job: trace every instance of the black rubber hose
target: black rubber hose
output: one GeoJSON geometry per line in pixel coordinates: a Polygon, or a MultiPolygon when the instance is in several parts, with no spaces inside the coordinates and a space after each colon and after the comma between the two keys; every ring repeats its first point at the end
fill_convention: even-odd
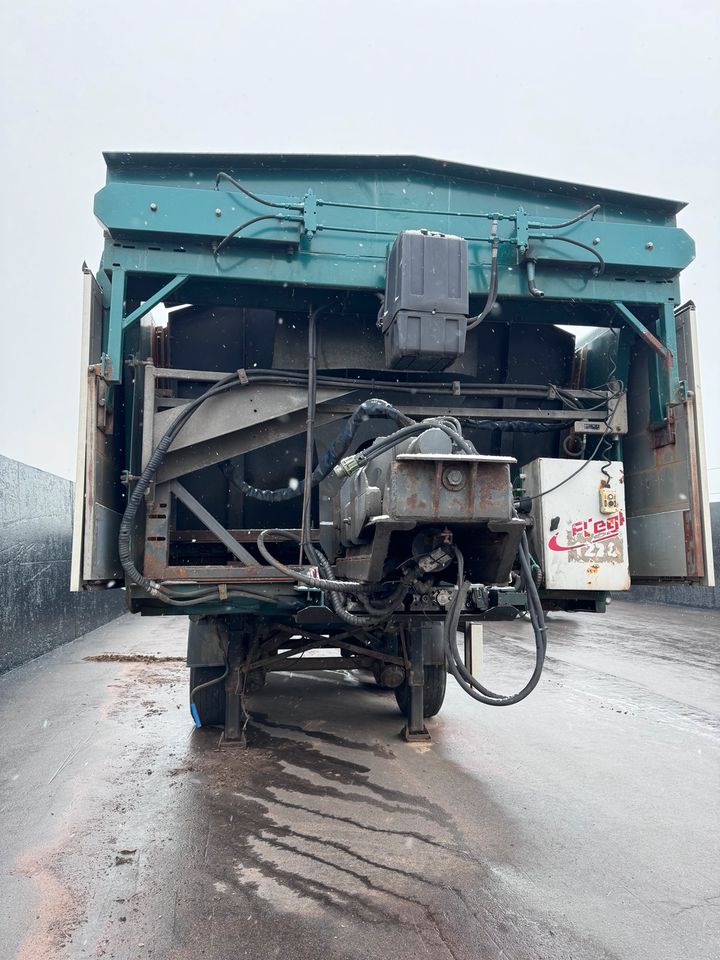
{"type": "Polygon", "coordinates": [[[439,417],[435,418],[428,418],[418,423],[413,423],[409,426],[403,428],[388,436],[379,438],[368,448],[357,455],[362,464],[386,452],[406,438],[422,432],[432,427],[436,427],[442,430],[451,438],[462,451],[471,455],[476,455],[477,451],[472,443],[464,438],[460,433],[448,424],[446,418],[439,417]]]}
{"type": "MultiPolygon", "coordinates": [[[[351,626],[363,628],[387,623],[390,616],[399,610],[408,591],[411,580],[400,584],[392,594],[393,604],[388,604],[386,609],[370,612],[366,614],[356,614],[349,611],[346,606],[342,595],[334,591],[327,591],[327,597],[331,607],[338,617],[351,626]]],[[[329,562],[322,551],[316,550],[315,555],[315,561],[326,578],[333,576],[329,562]]],[[[359,594],[358,599],[364,605],[364,594],[359,594]]]]}
{"type": "Polygon", "coordinates": [[[491,273],[488,292],[488,296],[484,307],[480,314],[474,317],[468,319],[466,331],[471,331],[486,319],[492,310],[497,300],[498,282],[498,244],[495,240],[492,245],[491,262],[491,273]]]}
{"type": "Polygon", "coordinates": [[[224,237],[213,249],[214,256],[217,256],[229,241],[235,237],[249,226],[255,223],[268,220],[279,220],[286,219],[274,214],[264,214],[248,219],[239,225],[224,237]]]}
{"type": "Polygon", "coordinates": [[[527,273],[527,284],[528,290],[533,297],[540,298],[544,298],[545,294],[537,285],[535,279],[535,270],[536,260],[531,257],[526,257],[527,273]]]}
{"type": "MultiPolygon", "coordinates": [[[[394,433],[379,438],[359,456],[364,463],[382,454],[408,437],[435,426],[443,430],[466,452],[472,454],[476,453],[474,446],[446,423],[442,418],[434,418],[416,423],[383,400],[373,399],[361,404],[343,427],[335,441],[312,473],[311,486],[315,486],[325,479],[340,460],[349,447],[353,436],[360,422],[372,416],[386,416],[390,419],[407,424],[394,433]]],[[[261,489],[235,477],[233,467],[229,465],[225,474],[231,482],[246,495],[265,502],[281,502],[298,497],[304,493],[304,481],[300,481],[295,488],[285,487],[272,490],[261,489]]]]}
{"type": "Polygon", "coordinates": [[[496,430],[510,432],[537,433],[567,430],[577,418],[577,414],[568,415],[568,420],[544,422],[540,421],[504,420],[500,421],[486,420],[476,420],[468,419],[464,421],[467,429],[496,430]]]}
{"type": "MultiPolygon", "coordinates": [[[[413,421],[384,400],[373,398],[361,403],[341,429],[333,443],[320,460],[311,475],[311,487],[315,487],[330,474],[332,470],[347,451],[360,423],[370,418],[385,417],[402,426],[413,424],[413,421]]],[[[225,470],[227,478],[246,496],[266,502],[282,502],[304,495],[305,481],[300,481],[295,488],[285,487],[271,490],[258,488],[234,476],[233,464],[228,464],[225,470]]]]}
{"type": "MultiPolygon", "coordinates": [[[[203,592],[197,594],[184,592],[176,596],[168,594],[168,586],[161,585],[162,594],[161,599],[170,605],[182,607],[191,606],[203,602],[221,602],[217,586],[210,591],[203,588],[203,592]]],[[[281,601],[275,597],[243,588],[239,589],[227,584],[227,598],[238,597],[252,599],[280,606],[281,601]]]]}
{"type": "MultiPolygon", "coordinates": [[[[338,616],[350,625],[361,627],[371,626],[386,622],[395,609],[372,615],[360,615],[351,613],[346,609],[341,596],[342,593],[351,593],[356,596],[373,591],[372,585],[348,581],[340,581],[333,579],[329,562],[322,552],[312,544],[306,549],[311,560],[325,575],[321,578],[313,577],[291,569],[282,564],[269,554],[264,543],[264,538],[268,533],[299,543],[301,538],[293,531],[279,530],[264,530],[258,537],[258,548],[262,556],[273,566],[286,575],[300,582],[327,592],[331,607],[338,616]]],[[[409,581],[399,585],[393,597],[397,596],[398,608],[409,588],[409,581]],[[404,586],[401,597],[399,590],[404,586]]],[[[378,590],[385,585],[379,584],[378,590]]]]}
{"type": "Polygon", "coordinates": [[[530,222],[528,224],[529,228],[536,228],[540,227],[544,229],[550,229],[552,230],[565,228],[571,226],[592,215],[602,208],[600,204],[596,204],[582,213],[571,219],[557,224],[534,223],[530,222]]]}
{"type": "Polygon", "coordinates": [[[218,189],[220,180],[225,180],[231,183],[235,188],[254,201],[262,205],[282,209],[292,209],[302,211],[304,208],[302,204],[282,203],[271,201],[261,197],[251,191],[226,172],[222,171],[217,174],[215,188],[218,189]]]}
{"type": "Polygon", "coordinates": [[[200,396],[183,407],[179,415],[168,428],[160,440],[130,495],[119,529],[118,538],[118,555],[126,577],[153,596],[163,599],[163,590],[158,583],[147,578],[137,569],[131,555],[131,534],[136,515],[143,502],[146,491],[172,443],[194,411],[208,398],[223,392],[239,383],[239,374],[235,373],[217,382],[200,396]]]}
{"type": "MultiPolygon", "coordinates": [[[[603,273],[605,268],[605,261],[601,254],[593,247],[580,241],[568,237],[560,236],[555,236],[547,237],[531,235],[531,239],[542,240],[546,239],[551,242],[564,242],[578,247],[590,253],[598,262],[599,266],[594,268],[598,275],[603,273]]],[[[581,262],[575,261],[576,265],[581,262]]]]}
{"type": "Polygon", "coordinates": [[[464,580],[464,566],[461,552],[456,550],[458,565],[458,589],[445,621],[444,631],[448,664],[450,671],[466,693],[480,702],[493,706],[510,706],[525,699],[538,683],[543,669],[546,647],[546,636],[543,613],[536,586],[532,577],[529,559],[529,548],[526,535],[524,532],[518,549],[522,584],[528,598],[528,607],[536,642],[536,661],[532,676],[523,689],[514,695],[506,696],[495,693],[485,687],[467,670],[460,657],[456,636],[459,619],[469,586],[464,580]]]}
{"type": "Polygon", "coordinates": [[[265,538],[270,535],[300,543],[301,538],[293,531],[278,529],[265,529],[258,534],[257,543],[258,549],[263,558],[272,566],[287,577],[314,588],[354,594],[372,591],[372,587],[368,584],[361,583],[356,581],[344,581],[314,577],[292,569],[283,564],[270,554],[265,543],[265,538]]]}

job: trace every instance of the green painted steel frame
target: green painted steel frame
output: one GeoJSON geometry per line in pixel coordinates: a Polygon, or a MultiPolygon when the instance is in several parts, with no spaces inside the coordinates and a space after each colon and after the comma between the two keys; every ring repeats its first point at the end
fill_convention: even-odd
{"type": "Polygon", "coordinates": [[[499,246],[498,297],[531,303],[524,262],[530,254],[546,303],[609,305],[634,332],[653,346],[653,418],[662,423],[668,405],[682,397],[682,386],[677,379],[673,310],[679,299],[678,274],[694,257],[693,241],[674,224],[679,203],[415,158],[135,155],[108,155],[108,183],[96,196],[95,213],[108,232],[100,271],[107,315],[103,372],[109,383],[121,381],[124,332],[162,301],[171,302],[182,286],[185,302],[196,302],[193,287],[216,303],[256,305],[258,298],[303,307],[341,290],[372,295],[384,289],[386,252],[401,230],[425,229],[465,236],[469,243],[469,288],[479,304],[490,286],[491,224],[496,221],[499,246]],[[656,305],[657,317],[654,334],[632,313],[632,305],[656,305]],[[227,170],[257,196],[247,196],[225,181],[217,184],[219,170],[227,170]],[[559,230],[558,225],[599,202],[597,213],[559,230]],[[570,238],[599,252],[606,263],[604,273],[589,252],[558,237],[570,238]],[[218,253],[214,247],[234,229],[252,221],[218,253]]]}

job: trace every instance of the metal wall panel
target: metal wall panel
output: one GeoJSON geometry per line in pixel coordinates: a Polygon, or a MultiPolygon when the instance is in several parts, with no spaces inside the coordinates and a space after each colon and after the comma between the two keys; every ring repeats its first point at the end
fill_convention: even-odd
{"type": "Polygon", "coordinates": [[[620,597],[640,602],[651,602],[694,607],[716,610],[720,609],[720,572],[720,502],[710,504],[709,512],[711,520],[712,535],[715,569],[715,586],[706,586],[698,584],[688,584],[684,585],[670,584],[659,586],[633,586],[629,594],[619,595],[620,597]]]}
{"type": "Polygon", "coordinates": [[[73,497],[73,483],[0,455],[0,521],[2,532],[0,543],[0,673],[38,656],[93,629],[125,612],[124,593],[118,590],[76,593],[70,592],[70,579],[73,497]]]}

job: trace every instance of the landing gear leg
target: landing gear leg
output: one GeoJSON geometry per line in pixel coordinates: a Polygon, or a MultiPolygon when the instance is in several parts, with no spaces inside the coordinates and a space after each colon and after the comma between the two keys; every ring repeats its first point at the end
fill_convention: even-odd
{"type": "Polygon", "coordinates": [[[246,723],[246,715],[242,695],[244,678],[241,668],[243,660],[242,653],[238,644],[231,644],[229,654],[229,669],[225,684],[225,714],[224,729],[220,742],[221,746],[246,747],[246,740],[244,730],[246,723]]]}
{"type": "Polygon", "coordinates": [[[409,742],[429,742],[431,738],[424,723],[424,694],[425,680],[424,657],[424,641],[422,631],[413,629],[410,633],[410,666],[408,682],[409,708],[407,713],[408,721],[402,732],[404,739],[409,742]]]}

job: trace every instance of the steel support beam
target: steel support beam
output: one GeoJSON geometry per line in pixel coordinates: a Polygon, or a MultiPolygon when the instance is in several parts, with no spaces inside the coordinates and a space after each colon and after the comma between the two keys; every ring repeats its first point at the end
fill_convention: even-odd
{"type": "Polygon", "coordinates": [[[176,276],[145,301],[127,316],[122,319],[122,329],[124,330],[132,324],[142,318],[167,297],[185,283],[188,278],[188,274],[182,274],[176,276]]]}
{"type": "Polygon", "coordinates": [[[125,269],[114,267],[112,271],[108,320],[107,348],[103,358],[103,375],[108,383],[119,383],[122,379],[123,349],[123,335],[125,330],[144,316],[187,281],[189,274],[178,274],[147,299],[128,315],[124,315],[127,286],[127,274],[125,269]]]}
{"type": "Polygon", "coordinates": [[[669,404],[683,401],[682,389],[678,379],[676,337],[674,311],[672,304],[660,304],[657,328],[657,335],[651,332],[625,304],[619,301],[614,301],[613,306],[631,329],[639,336],[652,352],[648,359],[651,394],[651,428],[661,428],[667,421],[669,404]]]}
{"type": "MultiPolygon", "coordinates": [[[[195,280],[221,280],[229,283],[220,302],[243,306],[276,305],[283,292],[290,290],[296,293],[294,302],[298,309],[307,307],[306,291],[324,288],[382,292],[385,287],[385,252],[374,257],[345,256],[337,252],[319,256],[300,247],[291,255],[281,258],[272,249],[268,252],[257,250],[258,244],[224,251],[215,259],[206,250],[189,248],[178,250],[170,247],[158,250],[142,244],[127,246],[108,241],[103,263],[115,265],[130,274],[190,274],[192,286],[195,280]],[[233,296],[234,282],[252,284],[251,290],[238,302],[233,296]],[[280,291],[269,298],[266,289],[254,289],[260,283],[280,291]],[[343,272],[332,265],[341,261],[343,272]]],[[[543,264],[542,283],[546,303],[553,301],[603,303],[623,297],[637,303],[659,303],[668,298],[679,299],[679,285],[674,277],[659,278],[658,283],[649,283],[643,278],[624,277],[620,282],[609,273],[594,277],[589,269],[573,271],[543,264]]],[[[514,263],[500,267],[498,282],[498,297],[528,300],[525,273],[514,263]]],[[[489,279],[488,265],[477,250],[482,245],[470,243],[469,290],[471,296],[483,297],[487,294],[489,279]]],[[[389,238],[385,237],[384,252],[389,238]]]]}
{"type": "Polygon", "coordinates": [[[192,512],[227,548],[237,559],[247,566],[257,566],[257,561],[196,499],[178,481],[172,481],[169,486],[170,492],[192,512]]]}

